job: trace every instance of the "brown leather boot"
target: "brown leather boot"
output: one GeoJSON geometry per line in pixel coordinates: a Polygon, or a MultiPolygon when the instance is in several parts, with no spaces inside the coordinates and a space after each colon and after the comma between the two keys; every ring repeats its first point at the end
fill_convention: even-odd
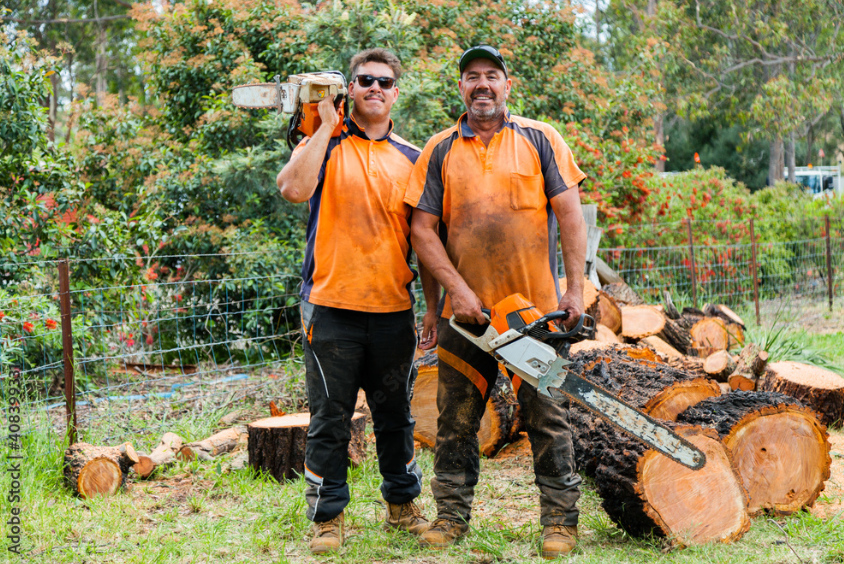
{"type": "Polygon", "coordinates": [[[447,519],[441,518],[437,518],[427,530],[420,535],[420,545],[424,547],[442,550],[453,544],[468,532],[468,524],[447,519]]]}
{"type": "Polygon", "coordinates": [[[344,521],[344,515],[342,512],[334,518],[328,521],[313,523],[312,528],[314,535],[309,544],[310,552],[317,554],[322,553],[335,552],[339,550],[343,543],[344,537],[343,531],[344,521]]]}
{"type": "Polygon", "coordinates": [[[430,524],[413,501],[402,504],[396,504],[386,503],[387,507],[385,522],[385,529],[396,529],[403,530],[415,535],[420,535],[429,528],[430,524]]]}
{"type": "Polygon", "coordinates": [[[577,526],[554,525],[544,526],[542,537],[542,556],[546,559],[554,559],[569,553],[574,549],[577,539],[577,526]]]}

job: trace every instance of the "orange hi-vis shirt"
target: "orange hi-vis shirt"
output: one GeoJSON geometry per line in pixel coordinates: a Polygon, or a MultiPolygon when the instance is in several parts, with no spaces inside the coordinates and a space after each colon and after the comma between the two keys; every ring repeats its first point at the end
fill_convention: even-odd
{"type": "MultiPolygon", "coordinates": [[[[412,308],[411,284],[417,274],[410,268],[410,219],[412,208],[403,202],[407,180],[420,153],[419,149],[392,133],[392,121],[389,133],[382,139],[372,141],[350,116],[345,121],[341,135],[330,140],[319,175],[316,191],[309,201],[310,213],[306,231],[307,243],[302,271],[303,284],[300,297],[307,302],[336,308],[368,312],[394,312],[412,308]]],[[[295,149],[291,158],[304,148],[309,139],[305,138],[295,149]]]]}
{"type": "MultiPolygon", "coordinates": [[[[455,125],[430,139],[415,166],[408,184],[405,202],[414,207],[442,218],[439,229],[448,255],[458,272],[487,308],[511,294],[522,293],[544,313],[556,310],[560,299],[557,262],[557,222],[549,201],[569,188],[576,188],[586,176],[575,163],[570,149],[557,131],[550,125],[507,113],[502,129],[496,133],[487,148],[471,129],[465,113],[455,125]]],[[[441,316],[452,316],[450,299],[446,295],[441,316]]]]}

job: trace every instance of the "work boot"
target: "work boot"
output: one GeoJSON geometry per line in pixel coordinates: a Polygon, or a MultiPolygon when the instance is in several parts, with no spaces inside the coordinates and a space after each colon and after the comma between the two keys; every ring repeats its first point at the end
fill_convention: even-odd
{"type": "Polygon", "coordinates": [[[309,544],[310,551],[315,554],[333,552],[338,551],[343,543],[343,533],[344,515],[342,512],[331,520],[322,522],[313,522],[312,529],[314,535],[309,544]]]}
{"type": "Polygon", "coordinates": [[[433,523],[427,530],[420,535],[420,545],[424,547],[442,550],[453,544],[468,532],[468,524],[455,521],[450,519],[438,518],[433,523]]]}
{"type": "Polygon", "coordinates": [[[567,554],[573,550],[576,544],[577,536],[577,526],[554,525],[544,526],[542,537],[542,556],[546,559],[554,559],[567,554]]]}
{"type": "Polygon", "coordinates": [[[402,504],[392,504],[387,502],[387,510],[385,524],[385,529],[396,529],[403,530],[415,535],[420,535],[429,528],[430,524],[413,501],[402,504]]]}

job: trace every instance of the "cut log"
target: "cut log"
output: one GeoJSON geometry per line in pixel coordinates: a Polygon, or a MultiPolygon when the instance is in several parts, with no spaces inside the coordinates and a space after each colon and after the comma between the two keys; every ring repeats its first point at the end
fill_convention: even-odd
{"type": "Polygon", "coordinates": [[[599,312],[600,322],[610,329],[613,333],[618,334],[621,332],[622,324],[621,310],[615,300],[603,292],[600,292],[598,298],[599,302],[598,306],[599,312]]]}
{"type": "Polygon", "coordinates": [[[67,448],[64,455],[64,474],[68,484],[73,491],[81,497],[86,498],[103,495],[107,496],[115,493],[123,484],[130,468],[137,460],[137,456],[129,444],[125,443],[119,447],[106,447],[96,446],[86,443],[75,443],[67,448]]]}
{"type": "Polygon", "coordinates": [[[596,263],[596,270],[600,283],[604,285],[623,282],[623,279],[599,256],[597,256],[595,261],[596,263]]]}
{"type": "Polygon", "coordinates": [[[621,341],[616,334],[616,333],[606,326],[601,323],[596,324],[596,329],[595,340],[597,341],[609,343],[621,343],[621,341]]]}
{"type": "Polygon", "coordinates": [[[245,426],[237,426],[225,430],[215,434],[202,441],[188,443],[182,446],[177,455],[181,460],[191,461],[198,458],[200,460],[210,460],[217,455],[232,451],[238,446],[238,444],[246,439],[247,429],[245,426]]]}
{"type": "MultiPolygon", "coordinates": [[[[505,445],[512,440],[514,430],[520,429],[518,403],[513,393],[512,386],[508,377],[501,371],[487,403],[478,434],[480,449],[485,456],[492,457],[505,445]]],[[[424,446],[433,448],[436,440],[438,411],[436,399],[438,384],[438,361],[436,353],[426,355],[416,361],[417,376],[411,403],[411,412],[415,421],[414,438],[424,446]]]]}
{"type": "Polygon", "coordinates": [[[694,351],[691,337],[687,330],[674,320],[666,318],[664,327],[658,336],[677,350],[683,354],[692,355],[694,351]]]}
{"type": "MultiPolygon", "coordinates": [[[[310,419],[310,413],[298,413],[261,419],[248,425],[248,442],[247,447],[249,464],[253,469],[270,474],[278,481],[291,480],[304,473],[305,450],[310,419]]],[[[354,413],[351,420],[351,437],[348,448],[348,458],[353,466],[360,465],[365,458],[365,438],[366,416],[360,413],[354,413]]]]}
{"type": "Polygon", "coordinates": [[[844,417],[844,378],[834,372],[819,367],[788,361],[773,363],[769,365],[764,377],[760,379],[759,391],[773,391],[783,393],[799,400],[805,405],[818,413],[823,424],[829,426],[836,425],[840,426],[844,417]]]}
{"type": "Polygon", "coordinates": [[[670,538],[674,543],[684,546],[697,545],[715,541],[731,542],[741,537],[750,527],[746,495],[725,448],[714,430],[667,422],[674,430],[704,452],[707,462],[701,470],[693,471],[617,431],[607,423],[599,420],[592,437],[596,437],[601,454],[595,477],[596,490],[603,501],[602,506],[612,520],[634,536],[656,535],[670,538]]]}
{"type": "Polygon", "coordinates": [[[641,305],[645,302],[623,281],[605,285],[602,289],[606,294],[614,299],[618,305],[622,306],[627,305],[641,305]]]}
{"type": "Polygon", "coordinates": [[[730,393],[733,391],[729,383],[721,382],[718,383],[718,384],[721,390],[721,395],[725,395],[730,393]]]}
{"type": "Polygon", "coordinates": [[[622,318],[622,336],[632,339],[640,339],[649,336],[661,333],[666,323],[666,319],[664,315],[651,306],[645,305],[638,305],[634,306],[621,306],[622,318]]]}
{"type": "Polygon", "coordinates": [[[678,420],[712,428],[718,432],[730,454],[748,495],[748,511],[754,515],[766,510],[781,514],[789,514],[806,507],[811,507],[824,488],[824,483],[830,476],[830,447],[825,427],[818,420],[816,414],[791,397],[771,392],[754,393],[736,392],[729,395],[705,400],[680,415],[678,420]]]}
{"type": "Polygon", "coordinates": [[[764,374],[769,356],[767,352],[762,350],[760,346],[754,343],[748,343],[742,350],[737,359],[734,372],[745,374],[750,374],[758,378],[764,374]]]}
{"type": "Polygon", "coordinates": [[[737,364],[732,357],[727,351],[717,351],[706,358],[703,365],[703,370],[718,382],[726,382],[728,377],[735,371],[737,364]]]}
{"type": "MultiPolygon", "coordinates": [[[[599,305],[599,291],[595,286],[588,278],[584,277],[583,294],[585,313],[591,316],[597,322],[601,322],[601,311],[599,305]]],[[[567,278],[559,278],[560,289],[563,294],[567,291],[567,278]]]]}
{"type": "Polygon", "coordinates": [[[158,445],[149,455],[139,455],[139,461],[132,467],[140,478],[146,478],[150,476],[156,468],[166,466],[176,461],[176,455],[182,447],[183,441],[178,435],[168,432],[163,435],[158,445]]]}
{"type": "Polygon", "coordinates": [[[640,342],[646,344],[651,347],[659,353],[664,355],[668,358],[682,358],[684,355],[661,338],[654,335],[643,338],[640,342]]]}
{"type": "Polygon", "coordinates": [[[757,387],[757,381],[756,377],[750,374],[744,374],[734,373],[728,377],[728,384],[732,390],[747,391],[754,391],[757,387]]]}
{"type": "Polygon", "coordinates": [[[729,350],[736,346],[741,346],[744,342],[743,332],[739,326],[734,324],[728,324],[719,318],[713,317],[704,317],[695,323],[690,330],[693,346],[698,352],[700,356],[705,358],[711,354],[720,350],[729,350]]]}
{"type": "MultiPolygon", "coordinates": [[[[689,407],[709,397],[720,395],[720,390],[714,381],[676,370],[665,364],[657,361],[654,353],[647,349],[638,349],[616,345],[602,350],[590,350],[571,355],[572,370],[654,417],[670,421],[689,407]],[[641,355],[646,352],[650,357],[641,355]]],[[[588,475],[593,475],[598,463],[600,439],[588,431],[595,428],[592,415],[582,409],[573,428],[580,426],[586,431],[573,434],[577,465],[588,475]]],[[[573,405],[571,410],[580,409],[573,405]]]]}
{"type": "Polygon", "coordinates": [[[722,304],[706,304],[703,309],[703,313],[707,316],[720,318],[729,324],[730,323],[738,325],[744,330],[746,326],[742,318],[739,316],[727,306],[722,304]]]}

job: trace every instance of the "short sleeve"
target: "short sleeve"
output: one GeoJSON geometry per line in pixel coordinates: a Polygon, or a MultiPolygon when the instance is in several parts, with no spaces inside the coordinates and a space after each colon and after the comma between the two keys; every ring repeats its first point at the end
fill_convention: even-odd
{"type": "Polygon", "coordinates": [[[576,164],[572,151],[557,131],[550,127],[544,132],[551,150],[547,155],[543,155],[542,170],[545,180],[545,193],[548,200],[570,188],[577,186],[587,177],[576,164]]]}
{"type": "Polygon", "coordinates": [[[456,131],[450,135],[444,136],[440,134],[429,140],[415,164],[409,182],[404,202],[413,207],[442,218],[443,209],[445,160],[457,135],[456,131]]]}

